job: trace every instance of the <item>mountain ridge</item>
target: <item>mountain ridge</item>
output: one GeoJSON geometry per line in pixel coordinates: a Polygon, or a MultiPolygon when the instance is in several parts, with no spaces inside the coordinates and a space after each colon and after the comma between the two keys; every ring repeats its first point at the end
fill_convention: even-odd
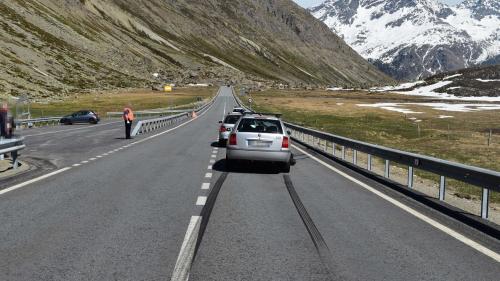
{"type": "Polygon", "coordinates": [[[368,59],[380,69],[391,76],[401,80],[411,80],[423,78],[439,73],[484,64],[495,64],[500,63],[500,5],[498,1],[492,0],[468,0],[456,6],[450,6],[431,0],[328,0],[320,5],[309,9],[312,14],[326,24],[364,57],[368,59]]]}

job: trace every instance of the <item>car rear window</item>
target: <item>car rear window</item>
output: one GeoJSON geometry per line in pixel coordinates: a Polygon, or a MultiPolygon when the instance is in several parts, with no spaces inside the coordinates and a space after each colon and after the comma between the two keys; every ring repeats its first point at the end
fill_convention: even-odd
{"type": "Polygon", "coordinates": [[[225,118],[224,123],[227,124],[234,124],[239,120],[241,116],[237,115],[229,115],[225,118]]]}
{"type": "Polygon", "coordinates": [[[281,124],[279,120],[256,119],[248,118],[243,118],[239,124],[238,129],[239,132],[247,132],[264,133],[279,134],[283,134],[281,124]]]}

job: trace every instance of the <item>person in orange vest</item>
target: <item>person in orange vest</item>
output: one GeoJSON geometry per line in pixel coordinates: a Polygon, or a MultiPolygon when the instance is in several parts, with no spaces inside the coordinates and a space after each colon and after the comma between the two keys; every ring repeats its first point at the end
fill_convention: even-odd
{"type": "Polygon", "coordinates": [[[131,139],[131,129],[134,118],[134,115],[132,110],[128,107],[126,107],[125,109],[124,107],[123,118],[125,122],[125,127],[126,139],[131,139]]]}

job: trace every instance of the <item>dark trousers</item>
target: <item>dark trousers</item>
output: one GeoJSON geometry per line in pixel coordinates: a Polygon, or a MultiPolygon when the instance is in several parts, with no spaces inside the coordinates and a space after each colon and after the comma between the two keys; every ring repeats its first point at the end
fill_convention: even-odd
{"type": "Polygon", "coordinates": [[[127,122],[126,120],[125,123],[125,129],[126,139],[130,139],[131,137],[131,133],[132,121],[127,122]]]}

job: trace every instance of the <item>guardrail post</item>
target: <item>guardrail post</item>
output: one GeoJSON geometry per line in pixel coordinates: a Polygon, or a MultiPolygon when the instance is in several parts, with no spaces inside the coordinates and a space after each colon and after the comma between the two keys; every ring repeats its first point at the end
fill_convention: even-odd
{"type": "Polygon", "coordinates": [[[368,154],[367,165],[367,169],[368,171],[372,171],[372,155],[370,154],[368,154]]]}
{"type": "Polygon", "coordinates": [[[333,141],[332,143],[332,147],[333,151],[332,153],[335,158],[336,155],[336,145],[333,141]]]}
{"type": "Polygon", "coordinates": [[[324,140],[324,152],[327,152],[327,140],[324,140]]]}
{"type": "Polygon", "coordinates": [[[385,170],[384,175],[386,178],[390,178],[390,162],[389,160],[385,160],[385,170]]]}
{"type": "Polygon", "coordinates": [[[440,176],[439,194],[439,199],[440,201],[444,201],[445,199],[446,180],[447,179],[443,176],[440,176]]]}
{"type": "Polygon", "coordinates": [[[13,164],[13,169],[17,169],[19,165],[17,164],[19,164],[18,159],[18,151],[16,150],[17,151],[12,151],[11,154],[12,159],[13,163],[12,166],[13,164]]]}
{"type": "Polygon", "coordinates": [[[342,146],[342,160],[345,160],[346,156],[346,153],[345,146],[342,146]]]}
{"type": "Polygon", "coordinates": [[[407,184],[408,188],[413,188],[413,180],[414,176],[413,178],[414,173],[413,168],[414,167],[410,166],[408,168],[408,177],[407,184]]]}
{"type": "Polygon", "coordinates": [[[485,188],[482,189],[481,208],[481,218],[486,219],[488,219],[489,215],[489,189],[485,188]]]}
{"type": "Polygon", "coordinates": [[[356,165],[357,165],[357,150],[353,150],[353,164],[356,165]]]}

